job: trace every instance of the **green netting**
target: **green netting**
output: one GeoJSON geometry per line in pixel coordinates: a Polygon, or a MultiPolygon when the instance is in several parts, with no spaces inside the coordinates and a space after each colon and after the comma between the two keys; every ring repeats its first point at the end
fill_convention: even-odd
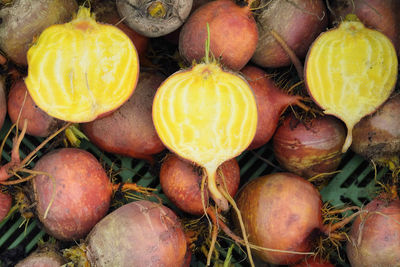
{"type": "MultiPolygon", "coordinates": [[[[372,198],[377,190],[375,180],[375,170],[372,165],[362,159],[361,157],[349,152],[344,156],[340,169],[340,173],[333,177],[329,184],[320,191],[324,202],[328,201],[335,206],[341,206],[347,204],[354,204],[360,206],[372,198]]],[[[93,145],[89,142],[83,141],[81,147],[96,156],[104,165],[105,169],[109,171],[125,182],[135,182],[142,186],[156,188],[156,192],[168,205],[172,205],[162,193],[159,183],[157,175],[147,162],[131,158],[105,153],[93,145]]],[[[0,252],[18,247],[24,247],[25,253],[29,253],[35,248],[38,241],[47,235],[40,228],[36,219],[30,221],[28,224],[24,223],[18,212],[14,212],[12,215],[0,223],[0,252]]],[[[270,146],[267,145],[257,150],[245,152],[237,158],[241,169],[241,184],[262,175],[275,172],[280,170],[275,160],[270,146]]],[[[21,148],[21,158],[31,151],[43,140],[27,136],[23,141],[21,148]]],[[[233,253],[234,257],[231,261],[236,262],[241,261],[241,263],[236,263],[235,266],[246,266],[245,258],[245,254],[236,246],[233,253]]],[[[8,161],[10,158],[9,154],[12,146],[11,138],[8,139],[3,154],[3,159],[8,161]]],[[[192,262],[192,266],[205,266],[204,262],[194,256],[192,262]]],[[[387,173],[387,169],[378,169],[376,178],[378,179],[387,173]]],[[[221,250],[221,256],[225,258],[229,242],[221,250]]],[[[9,125],[9,121],[0,134],[2,140],[9,125]]],[[[338,260],[338,266],[349,266],[345,262],[338,260]]],[[[39,156],[46,151],[45,147],[38,155],[39,156]]]]}

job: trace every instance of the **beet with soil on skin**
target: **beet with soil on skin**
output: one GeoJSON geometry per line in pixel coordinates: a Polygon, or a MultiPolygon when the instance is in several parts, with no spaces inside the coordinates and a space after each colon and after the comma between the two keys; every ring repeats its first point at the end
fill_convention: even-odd
{"type": "MultiPolygon", "coordinates": [[[[207,206],[209,195],[207,187],[205,183],[204,194],[205,207],[202,203],[201,192],[201,184],[204,173],[201,167],[194,165],[187,161],[180,158],[174,154],[169,154],[163,161],[160,172],[160,183],[163,191],[168,198],[180,209],[188,213],[196,215],[203,215],[207,206]]],[[[222,164],[217,171],[217,176],[216,181],[218,187],[225,190],[225,188],[222,176],[224,177],[228,192],[233,198],[238,190],[240,179],[240,170],[236,159],[231,159],[222,164]]]]}
{"type": "Polygon", "coordinates": [[[16,123],[19,117],[18,127],[22,129],[24,124],[25,118],[28,122],[27,126],[26,133],[33,136],[42,137],[46,137],[48,136],[58,129],[58,128],[63,122],[57,119],[50,116],[39,108],[34,102],[29,93],[23,80],[22,79],[15,82],[11,87],[8,96],[7,105],[8,113],[12,123],[16,123]]]}
{"type": "Polygon", "coordinates": [[[301,96],[290,95],[286,93],[277,86],[275,85],[273,81],[264,70],[255,66],[247,65],[240,71],[251,87],[256,98],[258,115],[257,130],[254,138],[248,149],[255,149],[261,147],[269,141],[273,135],[278,125],[279,119],[284,110],[290,105],[300,104],[301,96]]]}
{"type": "Polygon", "coordinates": [[[159,266],[174,267],[178,267],[184,264],[187,247],[184,231],[182,226],[178,218],[173,211],[159,203],[155,203],[145,200],[127,203],[109,214],[98,223],[96,225],[88,235],[85,242],[86,246],[86,254],[89,261],[92,266],[111,266],[128,267],[132,266],[132,260],[136,267],[159,266]]]}
{"type": "Polygon", "coordinates": [[[37,175],[32,179],[33,197],[36,203],[36,213],[46,232],[58,239],[67,241],[72,240],[78,240],[86,235],[99,220],[105,216],[109,208],[112,192],[112,185],[105,171],[99,161],[91,154],[85,150],[74,148],[62,148],[50,152],[41,157],[35,165],[33,170],[44,174],[37,175]]]}
{"type": "Polygon", "coordinates": [[[346,247],[346,252],[352,267],[372,267],[379,266],[386,267],[397,266],[400,262],[400,200],[383,197],[378,197],[373,200],[364,207],[365,213],[360,214],[353,223],[349,235],[349,240],[346,247]]]}
{"type": "Polygon", "coordinates": [[[346,131],[342,122],[333,116],[320,116],[313,118],[308,121],[301,121],[292,114],[286,117],[276,131],[273,137],[273,150],[276,158],[282,167],[289,171],[305,178],[309,178],[316,175],[335,171],[339,165],[343,155],[341,151],[346,135],[346,131]]]}
{"type": "Polygon", "coordinates": [[[141,72],[139,76],[139,82],[133,94],[127,102],[116,111],[110,115],[88,123],[81,124],[81,129],[92,142],[101,149],[105,151],[135,158],[145,159],[151,161],[153,155],[162,151],[165,147],[158,136],[154,127],[152,117],[152,105],[154,97],[158,87],[166,78],[162,75],[157,73],[147,72],[141,72]]]}
{"type": "Polygon", "coordinates": [[[353,142],[351,146],[351,149],[358,154],[381,165],[397,168],[395,165],[399,165],[400,143],[400,94],[395,94],[386,101],[377,111],[370,115],[363,118],[359,123],[355,125],[353,132],[353,142]]]}
{"type": "Polygon", "coordinates": [[[217,1],[212,1],[201,6],[191,15],[182,27],[179,38],[179,52],[187,62],[199,61],[205,57],[205,44],[207,37],[207,22],[209,26],[210,36],[210,52],[217,58],[221,58],[221,64],[230,69],[237,71],[243,68],[250,59],[254,52],[257,44],[258,36],[257,27],[249,6],[240,6],[230,0],[221,0],[217,1]]]}
{"type": "Polygon", "coordinates": [[[274,0],[262,0],[259,5],[260,9],[255,11],[255,16],[259,33],[259,40],[255,51],[251,60],[256,64],[262,67],[268,67],[272,68],[288,66],[291,64],[291,60],[285,51],[271,34],[270,29],[274,30],[285,42],[294,53],[301,59],[305,57],[310,45],[321,32],[324,31],[328,24],[328,20],[327,11],[323,0],[294,0],[290,1],[274,0]]]}
{"type": "Polygon", "coordinates": [[[43,243],[45,244],[39,246],[35,251],[31,253],[25,258],[17,263],[14,267],[57,267],[61,266],[66,263],[66,261],[57,250],[58,250],[58,246],[55,244],[50,244],[43,243]]]}

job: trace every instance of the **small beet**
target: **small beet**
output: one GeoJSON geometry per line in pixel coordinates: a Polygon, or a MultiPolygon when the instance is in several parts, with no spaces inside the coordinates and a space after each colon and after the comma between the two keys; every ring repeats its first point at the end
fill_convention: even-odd
{"type": "Polygon", "coordinates": [[[61,121],[57,119],[50,116],[39,108],[33,101],[29,93],[23,80],[22,79],[15,82],[10,89],[7,102],[8,113],[12,123],[16,123],[19,116],[20,116],[18,126],[21,130],[23,127],[25,119],[28,121],[26,133],[33,136],[41,137],[45,137],[53,133],[61,125],[61,121]]]}
{"type": "MultiPolygon", "coordinates": [[[[188,213],[196,215],[203,215],[208,201],[209,195],[206,184],[205,186],[204,196],[205,206],[203,207],[201,195],[201,186],[202,178],[204,174],[202,169],[184,160],[173,154],[169,154],[162,164],[160,174],[160,183],[163,191],[168,198],[180,209],[188,213]]],[[[222,175],[224,177],[229,194],[234,197],[238,189],[240,178],[240,170],[236,159],[232,159],[223,163],[218,169],[216,181],[219,188],[225,189],[224,183],[222,179],[222,175]]]]}

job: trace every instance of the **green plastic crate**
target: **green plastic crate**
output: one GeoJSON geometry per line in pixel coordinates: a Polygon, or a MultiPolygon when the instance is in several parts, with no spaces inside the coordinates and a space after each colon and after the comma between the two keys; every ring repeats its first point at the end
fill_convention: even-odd
{"type": "MultiPolygon", "coordinates": [[[[331,182],[321,190],[323,201],[328,201],[335,206],[340,206],[346,204],[354,204],[360,206],[372,198],[377,190],[374,179],[375,175],[375,171],[373,167],[359,156],[351,152],[345,154],[339,169],[341,172],[332,178],[331,182]]],[[[153,170],[147,162],[131,158],[105,153],[89,142],[83,141],[80,147],[94,154],[104,165],[106,169],[112,168],[120,171],[117,176],[124,181],[132,181],[142,186],[156,188],[157,192],[167,205],[174,208],[162,193],[159,184],[157,172],[153,170]]],[[[37,219],[30,221],[28,225],[21,226],[23,221],[18,212],[14,212],[14,214],[0,223],[0,254],[16,248],[23,248],[26,255],[35,249],[38,241],[42,238],[46,238],[47,234],[39,228],[37,219]]],[[[263,175],[279,171],[280,169],[273,167],[277,164],[269,144],[253,151],[246,151],[237,157],[241,170],[241,185],[250,180],[263,175]]],[[[23,140],[20,151],[22,159],[26,154],[34,149],[43,140],[27,136],[23,140]]],[[[3,159],[8,161],[10,158],[9,154],[12,146],[11,138],[8,139],[3,154],[3,159]]],[[[233,254],[233,262],[243,259],[246,256],[236,247],[233,254]]],[[[194,255],[191,266],[205,266],[204,259],[198,259],[194,255]]],[[[2,140],[11,122],[7,121],[0,134],[2,140]]],[[[379,169],[377,178],[383,177],[387,173],[387,169],[379,169]]],[[[336,265],[345,267],[349,266],[346,261],[337,260],[336,265]]],[[[239,263],[235,263],[235,266],[247,266],[246,260],[239,263]]],[[[46,152],[46,147],[38,153],[38,157],[46,152]]],[[[226,256],[226,250],[222,250],[222,257],[226,256]]],[[[345,257],[343,250],[341,257],[345,257]]],[[[262,264],[262,266],[268,266],[268,264],[262,264]]]]}

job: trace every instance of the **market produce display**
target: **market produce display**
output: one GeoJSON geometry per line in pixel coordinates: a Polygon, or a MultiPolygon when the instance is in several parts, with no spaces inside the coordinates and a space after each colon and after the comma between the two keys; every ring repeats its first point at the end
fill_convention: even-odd
{"type": "Polygon", "coordinates": [[[173,1],[109,0],[0,0],[0,266],[31,266],[36,264],[50,266],[158,266],[275,267],[292,266],[387,267],[400,266],[400,206],[399,202],[400,150],[400,100],[398,58],[400,47],[400,2],[395,0],[179,0],[173,1]]]}

